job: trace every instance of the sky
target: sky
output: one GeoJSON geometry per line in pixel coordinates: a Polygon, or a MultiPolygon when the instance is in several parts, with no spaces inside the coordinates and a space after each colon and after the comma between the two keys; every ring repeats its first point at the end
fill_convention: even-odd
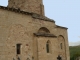
{"type": "MultiPolygon", "coordinates": [[[[45,16],[46,16],[52,19],[56,22],[57,25],[63,26],[68,28],[68,37],[69,45],[71,46],[76,45],[80,45],[80,26],[79,28],[80,24],[80,0],[43,0],[44,7],[45,11],[45,16]]],[[[7,6],[8,4],[8,0],[1,0],[0,3],[1,6],[7,6]]]]}

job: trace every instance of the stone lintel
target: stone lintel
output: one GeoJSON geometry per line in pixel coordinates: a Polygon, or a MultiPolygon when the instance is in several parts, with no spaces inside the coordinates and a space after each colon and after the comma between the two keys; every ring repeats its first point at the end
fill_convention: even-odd
{"type": "Polygon", "coordinates": [[[33,34],[37,36],[48,37],[53,37],[57,38],[58,37],[53,34],[47,33],[35,33],[33,34]]]}

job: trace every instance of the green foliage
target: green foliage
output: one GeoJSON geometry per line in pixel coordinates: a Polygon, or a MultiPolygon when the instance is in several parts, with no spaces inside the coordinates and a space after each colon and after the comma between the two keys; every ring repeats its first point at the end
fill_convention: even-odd
{"type": "Polygon", "coordinates": [[[78,57],[80,56],[80,46],[71,46],[69,47],[70,51],[70,60],[74,60],[78,57]]]}

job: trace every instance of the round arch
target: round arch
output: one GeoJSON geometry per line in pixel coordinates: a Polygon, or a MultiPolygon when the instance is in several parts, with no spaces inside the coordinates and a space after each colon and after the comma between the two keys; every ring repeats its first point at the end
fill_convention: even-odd
{"type": "Polygon", "coordinates": [[[50,31],[45,27],[41,27],[38,31],[38,32],[43,33],[50,33],[50,31]]]}
{"type": "MultiPolygon", "coordinates": [[[[66,58],[66,46],[65,39],[63,35],[59,35],[58,37],[58,41],[60,50],[61,51],[65,54],[61,54],[62,56],[62,58],[66,58]]],[[[60,51],[60,53],[61,53],[61,52],[60,51]]]]}
{"type": "Polygon", "coordinates": [[[65,47],[65,40],[63,36],[61,34],[60,36],[59,34],[58,39],[60,45],[60,49],[64,49],[62,48],[65,47]]]}
{"type": "Polygon", "coordinates": [[[57,36],[60,37],[64,39],[65,40],[64,36],[62,35],[57,36]]]}

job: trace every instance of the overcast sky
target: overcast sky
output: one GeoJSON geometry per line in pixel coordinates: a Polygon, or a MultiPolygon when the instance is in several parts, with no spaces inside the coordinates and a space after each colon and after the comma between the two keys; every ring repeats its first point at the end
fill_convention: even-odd
{"type": "MultiPolygon", "coordinates": [[[[45,8],[45,15],[50,18],[55,20],[57,25],[63,26],[68,28],[68,38],[70,45],[75,45],[80,44],[80,0],[43,0],[43,1],[45,8]]],[[[7,6],[8,2],[8,0],[0,0],[0,5],[5,6],[7,6]]]]}

